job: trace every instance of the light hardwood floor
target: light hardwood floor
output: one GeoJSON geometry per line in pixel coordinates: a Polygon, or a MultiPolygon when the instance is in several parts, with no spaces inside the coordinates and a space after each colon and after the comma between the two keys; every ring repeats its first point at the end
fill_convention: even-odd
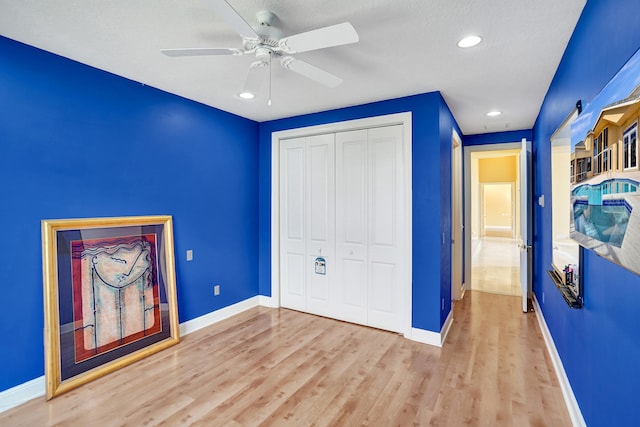
{"type": "Polygon", "coordinates": [[[175,426],[188,425],[211,426],[254,426],[258,425],[325,426],[415,426],[570,426],[570,419],[534,314],[520,311],[520,298],[472,291],[455,304],[453,325],[443,349],[411,341],[396,334],[284,309],[255,308],[184,337],[180,344],[47,402],[41,397],[0,415],[0,426],[175,426]]]}

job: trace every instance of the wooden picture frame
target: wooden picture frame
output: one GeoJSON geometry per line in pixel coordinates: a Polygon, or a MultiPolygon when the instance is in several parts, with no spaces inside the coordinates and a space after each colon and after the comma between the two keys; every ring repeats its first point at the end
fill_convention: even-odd
{"type": "Polygon", "coordinates": [[[91,381],[179,342],[172,216],[143,216],[136,217],[42,220],[43,285],[44,289],[46,398],[49,399],[91,381]]]}

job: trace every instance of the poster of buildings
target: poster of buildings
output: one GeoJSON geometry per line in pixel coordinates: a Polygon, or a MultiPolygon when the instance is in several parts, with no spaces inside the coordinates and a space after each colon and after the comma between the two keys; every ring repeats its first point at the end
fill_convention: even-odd
{"type": "Polygon", "coordinates": [[[640,51],[635,54],[585,108],[571,126],[571,237],[583,246],[635,273],[640,275],[640,174],[638,152],[638,124],[640,117],[640,51]]]}

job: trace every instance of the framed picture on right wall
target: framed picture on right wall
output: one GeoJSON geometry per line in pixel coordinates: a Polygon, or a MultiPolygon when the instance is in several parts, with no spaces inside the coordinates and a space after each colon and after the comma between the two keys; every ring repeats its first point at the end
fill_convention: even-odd
{"type": "Polygon", "coordinates": [[[570,221],[570,236],[585,248],[593,250],[601,256],[635,273],[640,275],[640,163],[638,155],[638,127],[640,120],[640,50],[631,58],[584,109],[571,126],[570,187],[571,214],[570,221]]]}

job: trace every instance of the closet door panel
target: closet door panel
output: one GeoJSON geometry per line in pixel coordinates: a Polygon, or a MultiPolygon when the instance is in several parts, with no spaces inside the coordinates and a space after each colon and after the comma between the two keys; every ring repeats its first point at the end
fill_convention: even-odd
{"type": "Polygon", "coordinates": [[[336,318],[347,321],[362,324],[367,324],[366,320],[367,303],[366,262],[362,260],[345,258],[341,260],[340,268],[340,278],[338,284],[339,307],[337,307],[336,318]]]}
{"type": "Polygon", "coordinates": [[[396,278],[396,264],[377,262],[370,262],[370,281],[369,288],[370,292],[369,303],[369,326],[392,330],[396,330],[396,322],[399,328],[400,324],[395,317],[400,313],[396,313],[396,308],[398,297],[397,293],[398,289],[396,278]]]}
{"type": "Polygon", "coordinates": [[[316,136],[307,148],[307,168],[309,181],[307,191],[309,203],[309,242],[313,245],[326,245],[332,242],[334,193],[333,189],[334,161],[333,139],[331,134],[318,140],[316,136]]]}
{"type": "Polygon", "coordinates": [[[396,198],[395,186],[397,173],[396,169],[395,148],[396,142],[392,139],[377,136],[370,139],[371,165],[371,181],[370,241],[373,246],[392,247],[395,243],[395,221],[396,198]]]}
{"type": "MultiPolygon", "coordinates": [[[[341,210],[341,227],[343,244],[362,246],[366,244],[367,227],[366,216],[367,207],[366,188],[366,160],[367,149],[365,141],[358,138],[353,141],[348,141],[342,144],[342,158],[338,161],[341,167],[341,195],[342,199],[341,210]]],[[[364,136],[359,133],[352,136],[360,137],[364,136]]]]}
{"type": "Polygon", "coordinates": [[[401,248],[399,244],[399,227],[401,191],[402,145],[402,127],[396,126],[368,129],[368,131],[370,196],[369,213],[369,238],[368,252],[369,280],[368,284],[369,302],[367,314],[369,325],[395,331],[401,331],[402,320],[399,279],[401,248]]]}
{"type": "MultiPolygon", "coordinates": [[[[333,310],[331,306],[330,283],[331,275],[316,273],[315,271],[316,255],[307,256],[305,267],[307,267],[305,272],[307,276],[306,282],[308,286],[307,293],[307,312],[328,317],[332,317],[333,310]],[[310,265],[314,266],[313,270],[308,267],[310,265]]],[[[331,267],[332,257],[323,257],[331,267]]]]}
{"type": "Polygon", "coordinates": [[[306,137],[306,174],[307,180],[305,188],[307,209],[305,218],[307,236],[306,245],[307,261],[306,266],[307,282],[307,311],[312,313],[332,317],[334,311],[330,286],[335,279],[335,146],[333,134],[327,134],[306,137]],[[317,267],[317,262],[324,263],[324,268],[317,267]]]}
{"type": "MultiPolygon", "coordinates": [[[[286,297],[289,302],[286,307],[303,310],[307,307],[304,306],[305,288],[305,256],[302,254],[292,253],[287,253],[284,261],[285,273],[284,281],[286,284],[286,297]]],[[[285,296],[283,294],[283,302],[285,296]]]]}
{"type": "Polygon", "coordinates": [[[281,279],[281,306],[299,310],[306,310],[306,282],[305,205],[305,167],[306,151],[304,138],[296,138],[282,143],[280,154],[281,170],[282,176],[280,182],[280,231],[281,253],[280,259],[281,279]]]}
{"type": "Polygon", "coordinates": [[[339,287],[337,294],[338,298],[336,305],[339,314],[339,318],[357,323],[367,324],[367,271],[367,237],[368,233],[367,214],[368,205],[367,184],[368,177],[367,166],[368,149],[366,129],[357,131],[341,132],[336,134],[336,254],[338,266],[336,286],[339,287]]]}
{"type": "Polygon", "coordinates": [[[284,185],[284,209],[283,213],[285,217],[285,238],[288,244],[304,244],[305,235],[304,230],[305,220],[304,216],[305,172],[304,168],[305,146],[295,146],[284,149],[286,179],[284,185]]]}

